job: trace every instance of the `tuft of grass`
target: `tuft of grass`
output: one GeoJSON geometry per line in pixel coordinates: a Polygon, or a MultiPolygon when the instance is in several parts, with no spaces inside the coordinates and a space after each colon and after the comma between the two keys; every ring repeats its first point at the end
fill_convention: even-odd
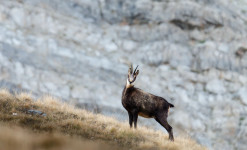
{"type": "MultiPolygon", "coordinates": [[[[205,150],[206,148],[198,144],[194,141],[188,138],[182,137],[175,137],[175,142],[170,142],[167,135],[161,131],[156,131],[141,126],[136,130],[130,129],[127,122],[122,123],[113,118],[107,117],[100,114],[94,114],[85,110],[79,109],[58,100],[51,96],[45,96],[33,101],[32,94],[20,93],[11,94],[6,90],[0,90],[0,124],[6,125],[6,134],[13,132],[7,129],[12,126],[19,128],[14,132],[19,132],[24,135],[22,137],[27,138],[31,142],[27,142],[23,149],[33,147],[37,147],[37,149],[76,149],[76,147],[68,147],[68,145],[89,145],[88,142],[96,143],[91,145],[99,145],[100,149],[102,149],[102,145],[110,145],[111,148],[118,149],[153,149],[157,150],[161,149],[174,150],[205,150]],[[26,113],[29,109],[38,110],[44,112],[46,116],[35,115],[26,113]],[[41,137],[36,141],[31,137],[41,137]],[[77,139],[74,141],[78,144],[73,143],[70,138],[77,139]],[[24,134],[23,130],[28,130],[28,132],[24,134]]],[[[24,142],[13,135],[9,137],[9,139],[13,138],[14,143],[17,145],[24,142]]],[[[15,148],[11,147],[9,149],[18,149],[19,145],[15,148]]],[[[0,134],[0,139],[3,138],[4,134],[0,134]]],[[[0,149],[8,149],[3,147],[0,147],[0,149]]],[[[93,149],[90,145],[88,149],[93,149]]],[[[11,140],[5,142],[10,142],[11,140]]]]}

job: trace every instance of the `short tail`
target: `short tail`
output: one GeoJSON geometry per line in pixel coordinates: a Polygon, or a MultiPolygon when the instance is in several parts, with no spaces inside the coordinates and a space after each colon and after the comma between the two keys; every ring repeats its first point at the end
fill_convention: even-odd
{"type": "Polygon", "coordinates": [[[170,103],[169,104],[170,107],[174,107],[174,105],[170,103]]]}

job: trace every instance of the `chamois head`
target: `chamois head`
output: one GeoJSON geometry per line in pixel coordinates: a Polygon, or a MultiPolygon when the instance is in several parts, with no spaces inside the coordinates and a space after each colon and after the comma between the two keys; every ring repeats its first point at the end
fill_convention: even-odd
{"type": "Polygon", "coordinates": [[[139,74],[139,70],[137,70],[138,66],[138,64],[134,71],[133,73],[133,65],[131,64],[129,69],[128,72],[127,87],[131,86],[131,84],[135,81],[138,74],[139,74]]]}

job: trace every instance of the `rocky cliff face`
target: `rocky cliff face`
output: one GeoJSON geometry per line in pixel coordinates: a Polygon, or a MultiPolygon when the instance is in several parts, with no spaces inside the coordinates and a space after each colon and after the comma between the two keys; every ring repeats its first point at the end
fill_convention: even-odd
{"type": "MultiPolygon", "coordinates": [[[[127,114],[121,106],[121,93],[126,80],[128,64],[132,62],[140,65],[140,75],[136,82],[136,86],[151,93],[162,96],[175,105],[169,118],[174,129],[175,135],[189,135],[200,143],[211,149],[245,149],[247,137],[247,75],[247,1],[201,0],[174,1],[152,0],[47,0],[1,0],[0,7],[0,86],[17,90],[26,90],[38,95],[46,93],[59,97],[71,103],[105,114],[114,116],[121,120],[127,120],[127,114]]],[[[142,118],[140,123],[164,130],[154,121],[148,121],[142,118]]]]}

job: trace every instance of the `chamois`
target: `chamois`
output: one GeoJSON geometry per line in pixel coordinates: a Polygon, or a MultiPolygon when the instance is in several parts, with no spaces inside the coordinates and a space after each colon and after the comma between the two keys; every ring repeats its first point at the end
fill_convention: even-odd
{"type": "Polygon", "coordinates": [[[163,98],[149,93],[147,93],[138,88],[134,87],[133,83],[136,79],[137,75],[139,74],[139,70],[137,70],[138,66],[136,68],[133,73],[133,67],[131,64],[130,67],[128,71],[128,75],[127,82],[123,90],[122,95],[122,103],[123,107],[127,110],[129,117],[129,124],[131,129],[134,120],[134,125],[135,129],[137,127],[137,123],[138,115],[147,118],[153,118],[167,130],[169,134],[169,140],[174,141],[173,132],[172,127],[168,124],[167,120],[169,109],[170,107],[174,107],[174,105],[168,102],[163,98]]]}

